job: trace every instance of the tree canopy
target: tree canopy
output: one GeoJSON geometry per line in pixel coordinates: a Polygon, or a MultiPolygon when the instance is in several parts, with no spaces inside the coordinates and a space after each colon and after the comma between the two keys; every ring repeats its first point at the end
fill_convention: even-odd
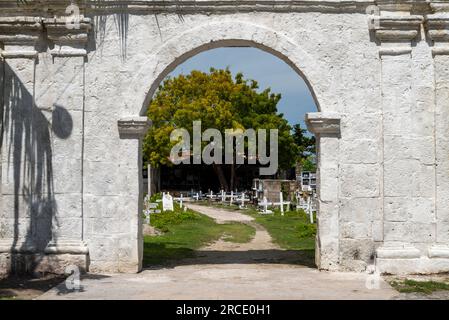
{"type": "Polygon", "coordinates": [[[307,130],[302,128],[300,124],[295,124],[293,127],[293,137],[295,142],[298,147],[298,160],[301,166],[303,171],[312,171],[312,172],[316,171],[316,161],[315,157],[316,151],[316,141],[314,136],[310,136],[307,134],[307,130]]]}

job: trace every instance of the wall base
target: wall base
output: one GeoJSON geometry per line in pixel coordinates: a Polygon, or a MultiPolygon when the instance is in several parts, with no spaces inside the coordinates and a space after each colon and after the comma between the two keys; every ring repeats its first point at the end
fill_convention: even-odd
{"type": "Polygon", "coordinates": [[[400,246],[384,246],[377,249],[376,267],[379,272],[385,274],[432,274],[436,273],[449,272],[449,248],[445,245],[433,245],[428,248],[427,252],[422,252],[412,245],[404,245],[400,246]]]}
{"type": "Polygon", "coordinates": [[[0,276],[4,277],[11,274],[27,274],[38,275],[46,273],[65,274],[67,266],[77,266],[81,273],[87,272],[89,263],[87,254],[52,254],[8,253],[0,253],[0,276]]]}
{"type": "Polygon", "coordinates": [[[438,273],[449,272],[449,259],[445,258],[436,258],[420,257],[422,258],[404,259],[384,259],[380,258],[376,259],[376,266],[378,271],[382,274],[394,274],[398,275],[413,274],[434,274],[438,273]]]}

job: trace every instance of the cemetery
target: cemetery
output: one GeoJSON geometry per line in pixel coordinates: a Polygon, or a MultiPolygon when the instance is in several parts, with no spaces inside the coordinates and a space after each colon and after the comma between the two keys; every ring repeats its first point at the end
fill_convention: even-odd
{"type": "MultiPolygon", "coordinates": [[[[284,250],[289,250],[293,253],[290,257],[279,260],[286,262],[291,260],[293,255],[295,263],[313,265],[316,230],[315,218],[316,214],[315,193],[301,190],[301,181],[272,179],[254,179],[251,190],[226,192],[222,190],[218,192],[209,191],[205,192],[193,189],[188,192],[173,192],[173,195],[166,191],[152,196],[147,195],[144,200],[144,223],[158,228],[165,233],[153,235],[145,235],[144,254],[144,266],[154,266],[158,264],[176,264],[176,261],[195,256],[193,251],[200,249],[199,243],[207,246],[206,236],[201,240],[196,238],[179,240],[183,233],[183,226],[189,225],[189,233],[204,234],[203,224],[207,225],[205,217],[195,221],[192,216],[187,217],[186,212],[192,213],[191,209],[198,211],[198,205],[223,210],[237,211],[250,216],[268,231],[274,242],[279,244],[284,250]],[[175,248],[167,248],[175,235],[181,244],[175,248]],[[178,215],[178,218],[165,218],[171,214],[178,215]],[[164,219],[167,224],[161,224],[164,219]],[[185,221],[181,216],[185,215],[185,221]]],[[[233,236],[225,241],[250,241],[254,234],[254,225],[224,225],[224,229],[233,236]]],[[[208,230],[220,230],[209,225],[208,230]]]]}
{"type": "Polygon", "coordinates": [[[174,263],[185,258],[194,256],[194,249],[199,249],[201,244],[206,246],[211,239],[226,235],[226,241],[235,242],[250,242],[254,235],[254,225],[245,223],[237,223],[213,224],[210,219],[200,214],[202,208],[217,208],[224,212],[239,212],[252,218],[265,227],[276,243],[286,250],[291,250],[291,255],[301,263],[313,264],[313,256],[316,232],[316,226],[313,222],[313,216],[297,206],[290,208],[290,202],[283,202],[280,194],[281,201],[268,204],[252,204],[250,194],[245,196],[245,192],[237,193],[232,192],[228,193],[223,191],[217,194],[211,193],[194,192],[185,196],[173,197],[167,193],[157,194],[151,197],[146,196],[144,208],[151,208],[144,210],[145,222],[163,231],[155,236],[145,236],[144,259],[146,266],[154,266],[158,264],[174,263]],[[156,250],[160,245],[167,242],[167,246],[175,238],[177,243],[184,243],[171,249],[165,247],[161,250],[156,250]],[[180,239],[187,228],[187,234],[197,234],[194,238],[180,239]]]}
{"type": "MultiPolygon", "coordinates": [[[[200,190],[196,191],[192,189],[190,192],[175,192],[179,195],[174,197],[168,192],[162,192],[162,202],[164,203],[163,210],[173,211],[173,201],[177,202],[182,209],[184,204],[191,202],[205,202],[208,204],[218,204],[232,206],[238,206],[241,210],[251,205],[259,209],[261,214],[268,213],[274,213],[267,208],[275,208],[282,213],[286,210],[290,212],[290,208],[301,209],[305,210],[310,215],[313,222],[313,212],[316,212],[316,195],[313,191],[308,192],[300,190],[300,185],[297,181],[278,180],[272,179],[266,180],[254,179],[253,187],[251,191],[234,191],[226,192],[223,190],[217,193],[210,191],[206,193],[200,190]],[[281,189],[283,185],[287,185],[289,189],[285,190],[281,189]]],[[[144,204],[148,204],[149,194],[144,199],[144,204]]],[[[151,211],[145,206],[145,215],[151,211]]],[[[150,203],[155,208],[156,203],[150,203]]]]}

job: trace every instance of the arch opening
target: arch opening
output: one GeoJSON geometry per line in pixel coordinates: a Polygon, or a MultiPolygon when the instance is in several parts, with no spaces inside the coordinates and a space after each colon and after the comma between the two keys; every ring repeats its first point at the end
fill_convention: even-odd
{"type": "MultiPolygon", "coordinates": [[[[303,112],[302,115],[299,111],[297,115],[297,120],[304,120],[304,114],[308,112],[316,111],[319,107],[316,96],[310,84],[305,76],[295,64],[283,54],[264,45],[259,44],[252,41],[244,40],[221,40],[203,45],[181,55],[165,67],[161,73],[157,76],[152,84],[150,89],[147,94],[142,108],[141,115],[146,115],[153,98],[157,96],[158,88],[164,83],[164,79],[176,77],[176,74],[180,74],[183,72],[176,72],[177,68],[197,57],[204,53],[209,53],[221,49],[227,49],[232,48],[238,50],[243,50],[243,48],[252,48],[270,56],[286,66],[296,77],[302,81],[305,89],[309,94],[309,98],[313,104],[313,108],[303,112]]],[[[273,189],[284,187],[287,180],[291,181],[291,186],[296,189],[291,192],[294,196],[288,194],[288,198],[280,201],[290,202],[289,205],[294,206],[298,205],[309,206],[310,210],[309,217],[307,218],[311,224],[312,228],[315,228],[316,218],[312,211],[312,202],[315,202],[316,198],[316,168],[313,172],[309,172],[303,176],[301,171],[297,172],[297,166],[294,166],[292,171],[288,177],[284,175],[284,180],[279,176],[273,176],[271,180],[275,180],[284,181],[278,183],[273,189]],[[298,196],[300,194],[306,194],[307,190],[311,192],[308,197],[312,200],[308,204],[306,199],[300,204],[299,203],[293,203],[293,198],[298,196]],[[305,185],[302,185],[307,182],[307,189],[305,185]],[[310,185],[313,180],[313,186],[310,185]]],[[[160,172],[155,176],[157,176],[159,187],[155,192],[160,192],[169,193],[179,201],[180,194],[183,194],[185,201],[189,198],[191,199],[195,199],[194,191],[190,192],[184,186],[184,190],[169,189],[170,186],[165,184],[161,186],[161,181],[168,177],[160,172]]],[[[210,191],[217,196],[220,191],[216,188],[212,191],[210,185],[205,188],[199,187],[197,191],[197,202],[203,193],[206,200],[210,191]],[[206,189],[208,190],[206,195],[206,189]]],[[[261,199],[257,199],[261,194],[257,195],[253,195],[255,201],[252,201],[257,212],[257,202],[263,200],[263,192],[261,199]]],[[[303,262],[306,264],[309,263],[308,266],[312,266],[313,263],[314,255],[309,253],[309,260],[303,262]]],[[[271,199],[267,199],[267,201],[271,200],[271,203],[279,202],[279,192],[278,196],[271,199]]],[[[154,175],[156,173],[151,173],[154,169],[148,168],[147,172],[148,176],[154,175]]],[[[250,189],[246,186],[241,188],[240,194],[250,189]]],[[[305,134],[305,139],[312,137],[304,131],[298,133],[305,134]]],[[[149,190],[148,188],[148,193],[156,193],[149,191],[151,188],[151,182],[148,182],[149,190]]],[[[299,121],[302,125],[298,129],[305,128],[304,123],[305,122],[299,121]]],[[[295,250],[287,250],[289,255],[294,253],[295,250]]],[[[292,131],[295,123],[289,123],[292,131]]],[[[257,78],[247,77],[246,79],[258,80],[257,78]]],[[[234,70],[237,71],[242,71],[243,75],[246,76],[244,70],[234,70]]],[[[254,183],[255,177],[253,177],[250,184],[254,183]]],[[[266,185],[268,189],[269,183],[267,180],[266,185]]],[[[263,64],[259,67],[263,70],[263,64]]],[[[173,171],[177,170],[169,169],[167,171],[173,171]]],[[[152,181],[154,178],[147,178],[152,181]]],[[[194,170],[189,172],[199,172],[194,170]]],[[[259,178],[257,183],[261,183],[259,178]]],[[[222,197],[222,202],[227,202],[223,199],[222,197]]],[[[217,68],[213,65],[208,66],[217,68]]],[[[266,89],[263,86],[261,90],[266,89]]],[[[223,197],[223,188],[221,193],[223,197]]],[[[232,76],[236,76],[234,72],[232,76]]],[[[301,91],[300,87],[297,91],[301,91]]],[[[231,204],[232,202],[232,195],[231,197],[231,204]]],[[[300,210],[304,210],[302,207],[300,210]]],[[[191,68],[190,70],[195,70],[191,68]]]]}

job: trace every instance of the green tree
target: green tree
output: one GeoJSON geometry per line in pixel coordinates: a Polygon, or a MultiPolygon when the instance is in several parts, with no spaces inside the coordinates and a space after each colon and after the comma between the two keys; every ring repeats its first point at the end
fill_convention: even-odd
{"type": "MultiPolygon", "coordinates": [[[[209,128],[219,129],[223,136],[225,129],[279,129],[279,165],[281,169],[291,167],[295,162],[295,157],[298,151],[288,123],[281,114],[277,114],[277,104],[282,96],[278,94],[273,94],[269,88],[259,92],[257,81],[244,79],[243,75],[239,73],[233,78],[230,70],[210,69],[209,73],[193,71],[189,74],[166,79],[157,91],[148,108],[148,116],[153,123],[144,140],[144,161],[155,167],[162,165],[172,166],[169,156],[170,150],[177,142],[170,142],[170,132],[176,128],[186,128],[192,136],[193,126],[193,121],[202,120],[202,130],[209,128]]],[[[230,179],[225,178],[225,165],[213,164],[214,170],[223,189],[228,190],[233,189],[237,166],[230,164],[230,179]]],[[[204,147],[209,142],[202,142],[204,147]]]]}

